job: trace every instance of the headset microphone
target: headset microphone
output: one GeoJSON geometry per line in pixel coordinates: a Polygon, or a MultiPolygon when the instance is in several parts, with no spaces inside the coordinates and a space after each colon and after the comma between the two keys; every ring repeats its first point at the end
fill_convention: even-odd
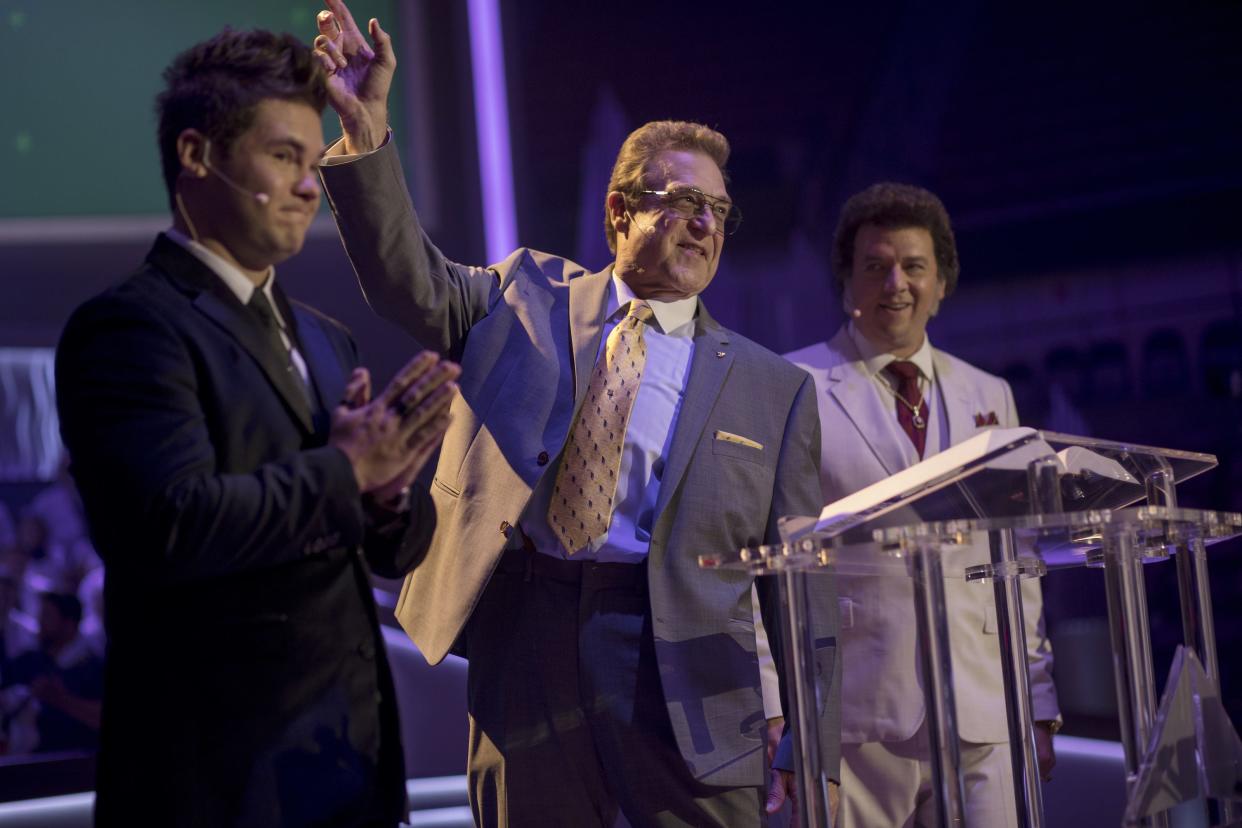
{"type": "Polygon", "coordinates": [[[846,315],[852,319],[860,319],[863,314],[860,308],[853,306],[853,299],[850,291],[847,287],[843,289],[841,296],[842,308],[846,315]]]}
{"type": "Polygon", "coordinates": [[[204,167],[233,189],[252,198],[258,203],[262,205],[267,205],[270,201],[270,197],[267,193],[251,191],[238,184],[228,176],[211,165],[209,159],[210,143],[208,142],[204,148],[203,163],[204,167]]]}
{"type": "Polygon", "coordinates": [[[655,231],[654,225],[646,225],[646,226],[639,224],[636,218],[627,209],[627,214],[629,215],[631,220],[638,229],[646,235],[652,235],[655,231]]]}

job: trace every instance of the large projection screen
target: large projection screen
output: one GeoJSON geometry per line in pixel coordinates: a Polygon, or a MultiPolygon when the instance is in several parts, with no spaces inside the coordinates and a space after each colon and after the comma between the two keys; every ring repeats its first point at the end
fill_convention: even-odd
{"type": "MultiPolygon", "coordinates": [[[[0,187],[0,219],[51,219],[87,216],[141,216],[167,213],[167,203],[159,172],[153,108],[164,68],[177,53],[228,25],[238,29],[263,28],[289,32],[309,43],[316,33],[315,16],[323,5],[305,0],[213,0],[209,2],[170,2],[159,0],[0,0],[0,63],[5,81],[0,84],[0,187]]],[[[350,5],[362,28],[370,17],[378,17],[392,36],[399,37],[398,0],[354,0],[350,5]]],[[[402,92],[396,88],[390,98],[393,126],[401,123],[402,92]]],[[[326,140],[339,136],[339,126],[329,110],[324,119],[326,140]]]]}

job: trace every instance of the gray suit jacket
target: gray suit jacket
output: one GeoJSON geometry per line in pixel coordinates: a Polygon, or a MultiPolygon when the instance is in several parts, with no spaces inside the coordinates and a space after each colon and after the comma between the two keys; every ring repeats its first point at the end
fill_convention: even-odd
{"type": "MultiPolygon", "coordinates": [[[[912,586],[908,578],[861,576],[840,579],[842,618],[841,641],[844,671],[843,740],[850,743],[905,740],[914,734],[925,716],[921,673],[916,649],[912,586]]],[[[815,382],[822,429],[837,439],[821,456],[821,481],[827,502],[834,502],[906,468],[916,456],[892,413],[893,399],[882,397],[865,371],[853,341],[843,327],[832,339],[786,355],[789,360],[808,371],[815,382]]],[[[1008,737],[1004,708],[993,592],[989,585],[965,582],[962,576],[965,565],[991,560],[983,537],[945,564],[946,582],[953,675],[960,738],[974,742],[1006,742],[1008,737]]],[[[992,426],[977,424],[975,415],[995,414],[999,427],[1016,427],[1019,421],[1008,384],[944,352],[933,349],[933,364],[948,427],[947,445],[957,444],[992,426]]],[[[1051,676],[1052,652],[1042,624],[1042,599],[1038,580],[1023,581],[1023,597],[1034,715],[1037,720],[1057,718],[1058,710],[1051,676]]]]}
{"type": "MultiPolygon", "coordinates": [[[[433,482],[438,531],[426,558],[405,582],[396,616],[429,660],[438,662],[460,636],[500,557],[509,526],[516,524],[542,475],[554,470],[594,364],[602,334],[611,268],[593,274],[565,259],[523,248],[489,269],[448,262],[423,233],[407,192],[397,153],[390,143],[372,155],[322,169],[324,184],[351,260],[370,304],[424,344],[462,363],[461,389],[433,482]]],[[[819,428],[811,379],[776,355],[718,325],[699,304],[690,375],[663,474],[649,552],[648,578],[656,651],[669,715],[683,756],[695,777],[714,785],[762,785],[764,728],[750,599],[751,577],[739,571],[701,571],[697,556],[778,540],[777,520],[784,515],[816,515],[822,503],[818,480],[819,428]],[[715,438],[718,429],[761,443],[762,450],[715,438]]],[[[818,630],[822,744],[828,747],[827,766],[836,779],[839,713],[835,612],[822,612],[818,630]]],[[[766,612],[775,613],[774,589],[761,587],[766,612]]],[[[826,607],[835,607],[835,593],[828,583],[820,595],[826,607]]]]}

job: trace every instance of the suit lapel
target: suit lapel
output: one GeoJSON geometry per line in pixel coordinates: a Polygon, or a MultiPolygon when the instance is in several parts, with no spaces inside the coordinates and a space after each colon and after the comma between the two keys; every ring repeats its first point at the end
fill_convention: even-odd
{"type": "Polygon", "coordinates": [[[887,425],[896,419],[884,409],[881,400],[862,364],[861,358],[843,326],[830,342],[830,351],[838,353],[846,358],[828,367],[826,392],[836,400],[859,432],[866,444],[890,476],[906,468],[907,464],[900,450],[900,443],[895,441],[887,425]]]}
{"type": "Polygon", "coordinates": [[[301,391],[283,363],[283,356],[273,349],[265,332],[237,298],[209,268],[174,241],[161,234],[147,260],[167,275],[185,291],[196,294],[192,301],[194,307],[220,327],[254,358],[292,416],[307,434],[313,433],[313,425],[301,391]]]}
{"type": "Polygon", "coordinates": [[[952,446],[974,435],[978,429],[972,417],[972,397],[973,389],[958,376],[947,359],[937,350],[933,349],[933,364],[936,374],[936,382],[940,389],[946,408],[946,418],[949,432],[943,445],[952,446]]]}
{"type": "Polygon", "coordinates": [[[572,357],[573,363],[575,400],[579,400],[585,392],[598,353],[611,274],[611,266],[600,272],[569,280],[569,319],[572,357]]]}
{"type": "Polygon", "coordinates": [[[314,433],[313,424],[302,392],[295,383],[299,381],[290,374],[281,355],[272,348],[267,337],[260,329],[257,323],[249,319],[243,306],[233,297],[233,305],[229,304],[215,293],[202,293],[194,300],[194,307],[213,320],[243,346],[257,362],[270,383],[282,399],[286,407],[306,433],[314,433]]]}
{"type": "Polygon", "coordinates": [[[727,332],[712,319],[700,299],[698,306],[694,346],[686,392],[677,418],[668,458],[660,484],[660,489],[652,525],[657,525],[663,511],[677,489],[699,442],[702,433],[730,370],[734,357],[727,332]]]}
{"type": "Polygon", "coordinates": [[[311,380],[311,390],[315,403],[313,416],[316,435],[327,432],[331,409],[343,393],[346,380],[341,359],[328,337],[320,320],[297,305],[289,303],[291,312],[286,318],[295,320],[297,340],[311,380]]]}

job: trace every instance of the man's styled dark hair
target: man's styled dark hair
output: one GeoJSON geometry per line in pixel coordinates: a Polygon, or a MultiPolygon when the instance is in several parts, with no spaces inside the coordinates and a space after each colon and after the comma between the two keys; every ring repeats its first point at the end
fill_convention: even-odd
{"type": "Polygon", "coordinates": [[[869,223],[885,229],[921,228],[927,230],[933,241],[938,277],[945,283],[945,297],[953,292],[959,276],[959,263],[955,240],[947,211],[939,198],[928,190],[908,184],[884,182],[875,184],[849,198],[843,206],[833,240],[833,284],[839,297],[843,295],[846,283],[852,272],[855,242],[858,229],[869,223]]]}
{"type": "Polygon", "coordinates": [[[222,156],[227,156],[233,142],[253,123],[256,107],[266,98],[305,103],[321,114],[327,102],[326,76],[308,46],[288,34],[276,34],[265,30],[237,31],[228,28],[179,54],[163,73],[166,88],[156,98],[159,146],[164,180],[171,204],[174,198],[175,184],[182,167],[176,149],[178,136],[187,128],[197,129],[209,139],[222,156]]]}

